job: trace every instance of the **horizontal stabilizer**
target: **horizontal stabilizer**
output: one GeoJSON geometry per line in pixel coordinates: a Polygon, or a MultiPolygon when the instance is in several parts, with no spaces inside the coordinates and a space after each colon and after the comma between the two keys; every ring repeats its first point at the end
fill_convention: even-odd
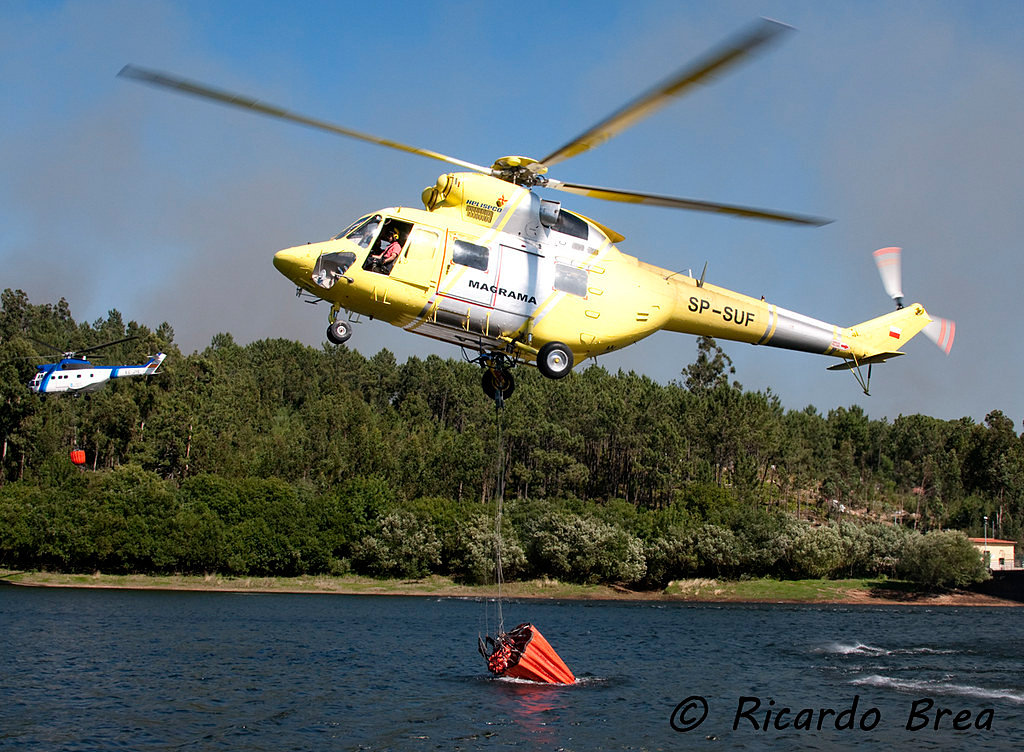
{"type": "Polygon", "coordinates": [[[919,302],[857,325],[852,329],[862,352],[866,357],[859,362],[868,362],[866,358],[872,358],[880,354],[890,356],[921,331],[932,320],[923,307],[919,302]]]}
{"type": "Polygon", "coordinates": [[[851,370],[860,366],[868,365],[876,363],[883,363],[888,359],[904,355],[904,352],[894,351],[875,354],[863,359],[859,359],[855,361],[852,359],[839,364],[828,367],[828,370],[838,371],[839,370],[851,370]]]}

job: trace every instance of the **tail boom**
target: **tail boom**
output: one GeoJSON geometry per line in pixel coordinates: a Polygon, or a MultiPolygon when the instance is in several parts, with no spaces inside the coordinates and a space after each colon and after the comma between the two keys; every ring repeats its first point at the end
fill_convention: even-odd
{"type": "Polygon", "coordinates": [[[111,368],[110,379],[136,376],[150,376],[156,373],[158,368],[166,358],[166,353],[158,353],[144,364],[136,366],[124,366],[111,368]]]}
{"type": "Polygon", "coordinates": [[[857,363],[880,362],[900,354],[900,348],[929,325],[946,324],[939,333],[940,348],[947,349],[945,343],[952,344],[952,323],[939,319],[934,322],[921,304],[916,303],[851,327],[843,327],[813,318],[757,299],[708,284],[698,286],[691,278],[676,279],[677,293],[675,306],[664,327],[668,330],[836,357],[849,361],[852,368],[857,363]]]}
{"type": "MultiPolygon", "coordinates": [[[[932,322],[922,304],[915,304],[851,327],[841,327],[775,306],[771,307],[764,336],[755,344],[772,346],[837,357],[849,361],[852,368],[855,363],[883,362],[887,359],[904,354],[898,350],[932,322]]],[[[951,347],[953,337],[949,333],[946,337],[951,347]]]]}

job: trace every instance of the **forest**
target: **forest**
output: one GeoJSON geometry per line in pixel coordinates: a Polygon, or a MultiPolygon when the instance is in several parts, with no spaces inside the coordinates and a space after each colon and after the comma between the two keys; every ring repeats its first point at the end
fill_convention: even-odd
{"type": "Polygon", "coordinates": [[[671,580],[690,577],[896,577],[933,587],[965,585],[987,575],[967,536],[1024,538],[1024,444],[1011,419],[995,408],[980,423],[915,415],[872,420],[859,408],[785,410],[774,393],[743,390],[725,353],[710,338],[697,338],[695,357],[669,385],[635,374],[583,366],[561,381],[546,380],[530,367],[516,368],[516,393],[500,413],[481,391],[479,366],[435,356],[398,363],[386,349],[368,358],[344,346],[310,347],[280,338],[238,345],[229,333],[217,334],[203,351],[183,356],[168,322],[151,329],[112,312],[91,324],[74,320],[67,302],[32,304],[23,291],[5,289],[0,322],[0,567],[74,572],[217,573],[236,575],[358,574],[410,578],[439,573],[463,582],[487,582],[494,574],[496,500],[502,499],[501,548],[504,577],[616,583],[635,588],[662,588],[671,580]],[[116,381],[88,398],[58,395],[43,399],[26,388],[42,355],[55,356],[37,343],[79,349],[126,337],[137,337],[103,351],[105,364],[135,363],[160,349],[169,356],[155,377],[116,381]],[[85,466],[71,464],[70,450],[85,450],[85,466]]]}

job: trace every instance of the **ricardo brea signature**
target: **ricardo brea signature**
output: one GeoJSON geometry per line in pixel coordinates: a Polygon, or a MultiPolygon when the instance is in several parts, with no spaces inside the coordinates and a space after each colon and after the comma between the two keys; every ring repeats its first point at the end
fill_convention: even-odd
{"type": "MultiPolygon", "coordinates": [[[[872,731],[883,722],[882,712],[876,707],[868,707],[861,703],[860,695],[855,695],[851,701],[838,707],[792,708],[771,698],[766,699],[750,696],[739,697],[732,715],[732,730],[745,729],[764,732],[771,730],[783,731],[791,729],[814,732],[830,729],[841,731],[872,731]]],[[[933,698],[923,697],[912,700],[906,713],[904,729],[908,731],[976,730],[991,730],[994,719],[994,708],[971,709],[967,708],[956,709],[940,706],[933,698]]],[[[670,724],[675,731],[684,733],[696,729],[708,718],[710,707],[704,696],[692,695],[678,704],[670,715],[670,724]]]]}

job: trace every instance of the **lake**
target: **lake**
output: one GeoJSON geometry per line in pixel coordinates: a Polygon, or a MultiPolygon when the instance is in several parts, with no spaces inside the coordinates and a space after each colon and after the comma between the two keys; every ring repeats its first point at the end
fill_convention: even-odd
{"type": "Polygon", "coordinates": [[[520,601],[503,603],[504,626],[534,623],[579,678],[577,685],[556,687],[491,678],[476,648],[478,633],[494,632],[497,614],[494,602],[416,597],[55,589],[0,586],[0,749],[37,750],[580,750],[711,750],[900,748],[998,750],[1016,747],[1024,726],[1024,611],[1013,608],[961,608],[520,601]]]}

